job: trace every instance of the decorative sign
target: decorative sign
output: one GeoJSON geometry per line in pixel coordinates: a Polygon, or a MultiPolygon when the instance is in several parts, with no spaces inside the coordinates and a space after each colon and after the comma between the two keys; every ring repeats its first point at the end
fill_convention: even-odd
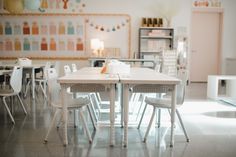
{"type": "Polygon", "coordinates": [[[219,0],[194,0],[193,5],[195,7],[221,7],[221,1],[219,0]]]}

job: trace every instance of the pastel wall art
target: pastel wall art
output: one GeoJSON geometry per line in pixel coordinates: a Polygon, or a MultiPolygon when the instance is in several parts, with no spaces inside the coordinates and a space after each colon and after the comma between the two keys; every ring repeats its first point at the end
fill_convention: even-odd
{"type": "Polygon", "coordinates": [[[0,41],[0,51],[3,51],[4,50],[3,46],[4,48],[4,44],[3,41],[0,41]]]}
{"type": "Polygon", "coordinates": [[[0,25],[0,35],[3,35],[3,26],[1,22],[0,25]]]}
{"type": "Polygon", "coordinates": [[[19,38],[16,38],[15,41],[14,45],[15,49],[15,51],[21,51],[21,42],[19,38]]]}
{"type": "Polygon", "coordinates": [[[65,26],[64,22],[60,22],[59,25],[59,29],[58,33],[61,35],[64,35],[66,30],[65,31],[65,26]]]}
{"type": "Polygon", "coordinates": [[[24,7],[23,0],[4,0],[4,8],[11,13],[22,13],[24,9],[24,7]]]}
{"type": "MultiPolygon", "coordinates": [[[[102,40],[104,40],[106,47],[119,48],[122,56],[126,58],[129,47],[127,43],[131,43],[128,40],[128,35],[130,31],[128,29],[129,23],[128,16],[120,16],[120,14],[116,16],[112,15],[108,15],[74,14],[52,14],[50,13],[45,15],[36,13],[35,14],[14,14],[4,13],[1,15],[0,26],[0,58],[16,57],[26,56],[24,57],[39,58],[78,58],[86,58],[91,56],[90,39],[98,37],[102,40]],[[118,40],[114,43],[110,42],[115,38],[118,40]],[[114,26],[115,31],[112,30],[114,26]],[[119,47],[125,47],[122,49],[119,47]]],[[[57,6],[57,3],[62,8],[64,4],[62,0],[58,1],[54,0],[54,4],[49,4],[50,0],[45,0],[48,4],[48,8],[57,6]]],[[[77,0],[72,0],[68,2],[68,7],[75,2],[77,0]]],[[[40,1],[40,5],[47,5],[42,2],[40,1]]]]}
{"type": "Polygon", "coordinates": [[[54,38],[51,38],[50,41],[50,50],[52,51],[56,51],[56,42],[54,38]]]}
{"type": "Polygon", "coordinates": [[[19,24],[15,24],[14,27],[14,34],[17,35],[21,35],[21,26],[19,24]]]}
{"type": "Polygon", "coordinates": [[[40,7],[40,0],[24,0],[24,8],[30,10],[38,10],[40,7]]]}
{"type": "Polygon", "coordinates": [[[84,47],[83,42],[81,38],[78,38],[77,41],[76,46],[76,50],[79,51],[83,51],[84,49],[84,47]]]}
{"type": "Polygon", "coordinates": [[[0,3],[0,9],[3,10],[8,11],[6,12],[14,14],[27,13],[72,13],[79,13],[83,12],[86,5],[85,3],[87,1],[83,0],[1,0],[0,3]],[[84,1],[86,1],[85,2],[81,2],[84,1]]]}
{"type": "Polygon", "coordinates": [[[40,50],[39,47],[39,42],[40,41],[34,40],[32,42],[32,50],[35,51],[39,51],[40,50]]]}
{"type": "Polygon", "coordinates": [[[48,46],[46,38],[42,38],[41,43],[41,50],[43,51],[47,51],[48,50],[48,46]]]}
{"type": "Polygon", "coordinates": [[[11,39],[6,39],[5,42],[5,50],[8,51],[12,51],[13,49],[13,44],[11,39]]]}
{"type": "Polygon", "coordinates": [[[6,22],[5,25],[5,34],[8,35],[12,35],[12,27],[10,23],[11,22],[6,22]]]}
{"type": "Polygon", "coordinates": [[[29,35],[30,33],[30,29],[29,25],[27,21],[26,20],[23,24],[23,34],[25,35],[29,35]]]}
{"type": "Polygon", "coordinates": [[[38,25],[36,21],[35,20],[32,24],[32,35],[38,35],[39,33],[39,29],[38,25]]]}
{"type": "Polygon", "coordinates": [[[30,51],[30,42],[28,38],[24,38],[23,47],[24,51],[30,51]]]}
{"type": "Polygon", "coordinates": [[[51,35],[55,35],[57,30],[56,24],[54,22],[50,22],[49,30],[50,34],[51,35]]]}

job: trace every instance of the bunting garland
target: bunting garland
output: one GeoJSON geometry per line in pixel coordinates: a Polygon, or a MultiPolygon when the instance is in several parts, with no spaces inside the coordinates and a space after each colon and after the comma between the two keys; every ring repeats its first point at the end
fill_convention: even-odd
{"type": "Polygon", "coordinates": [[[114,32],[119,30],[126,26],[126,24],[130,22],[130,20],[128,19],[124,20],[126,21],[122,21],[119,23],[113,24],[112,26],[108,26],[104,24],[97,24],[94,22],[88,19],[85,20],[85,21],[89,26],[94,28],[95,29],[99,31],[106,32],[114,32]]]}

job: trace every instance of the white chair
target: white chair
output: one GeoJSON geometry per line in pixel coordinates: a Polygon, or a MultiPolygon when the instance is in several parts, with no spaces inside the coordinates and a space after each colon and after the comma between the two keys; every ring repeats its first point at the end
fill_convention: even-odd
{"type": "Polygon", "coordinates": [[[60,74],[60,63],[61,65],[60,61],[57,61],[55,62],[53,67],[55,68],[58,75],[58,76],[62,76],[60,74]]]}
{"type": "MultiPolygon", "coordinates": [[[[35,83],[38,84],[42,91],[45,98],[47,98],[46,88],[47,82],[46,76],[47,74],[47,70],[51,67],[51,63],[50,62],[46,62],[45,66],[43,70],[43,74],[41,78],[35,78],[35,83]]],[[[26,86],[26,90],[24,96],[25,98],[26,96],[30,86],[31,81],[28,81],[27,85],[26,86]]]]}
{"type": "MultiPolygon", "coordinates": [[[[145,100],[146,105],[145,107],[146,109],[147,104],[152,106],[153,108],[153,110],[152,115],[145,134],[144,141],[145,143],[148,135],[154,118],[156,113],[156,111],[157,107],[159,109],[167,108],[165,109],[171,109],[171,100],[170,98],[166,98],[146,97],[145,100]]],[[[177,90],[176,113],[182,128],[187,141],[188,142],[189,142],[189,138],[188,136],[182,120],[180,114],[178,110],[178,106],[179,108],[184,102],[185,92],[185,88],[187,81],[187,75],[185,71],[181,71],[183,72],[179,72],[179,76],[178,77],[183,81],[178,85],[177,86],[177,90]]],[[[145,112],[145,109],[144,112],[142,114],[139,124],[138,123],[138,127],[139,129],[145,112]]],[[[160,121],[160,117],[159,115],[159,119],[160,121]]],[[[157,124],[160,125],[160,123],[157,124]]]]}
{"type": "Polygon", "coordinates": [[[77,71],[77,67],[76,64],[72,63],[72,72],[76,72],[77,71]]]}
{"type": "Polygon", "coordinates": [[[67,75],[71,73],[72,71],[69,65],[65,65],[64,68],[64,74],[67,75]]]}
{"type": "MultiPolygon", "coordinates": [[[[57,81],[58,76],[55,68],[49,68],[48,71],[48,87],[49,91],[50,99],[49,99],[52,106],[56,108],[56,111],[54,115],[50,126],[46,135],[45,140],[44,138],[45,143],[47,143],[49,134],[50,134],[52,128],[55,124],[57,115],[59,114],[62,114],[62,104],[60,100],[61,94],[60,85],[57,81]]],[[[73,99],[69,93],[68,94],[68,104],[67,109],[69,110],[73,110],[78,109],[79,111],[80,118],[82,122],[82,124],[85,130],[90,143],[92,142],[92,140],[90,132],[86,123],[85,118],[83,112],[83,108],[86,107],[87,107],[88,110],[91,117],[91,112],[89,107],[88,106],[90,103],[90,101],[88,97],[82,97],[74,99],[73,99]]],[[[61,116],[63,115],[59,115],[61,116]]]]}
{"type": "MultiPolygon", "coordinates": [[[[90,92],[89,94],[87,93],[71,93],[70,88],[69,89],[68,87],[67,92],[74,95],[74,97],[81,97],[88,96],[90,100],[92,109],[93,115],[94,116],[96,121],[98,121],[98,117],[95,111],[94,105],[92,101],[92,98],[90,92]]],[[[67,75],[71,73],[72,73],[72,70],[71,69],[69,65],[65,65],[64,68],[64,74],[67,75]]],[[[73,72],[75,72],[77,71],[76,65],[75,64],[73,65],[72,63],[72,67],[74,71],[73,72]]],[[[74,115],[75,119],[75,128],[76,126],[76,121],[77,119],[76,114],[77,116],[76,111],[75,109],[75,117],[74,115]]],[[[93,119],[92,121],[94,124],[95,129],[96,129],[95,124],[93,119]]],[[[90,118],[94,119],[93,117],[90,118]]]]}
{"type": "Polygon", "coordinates": [[[18,99],[25,114],[26,115],[27,113],[22,101],[19,95],[20,91],[21,93],[22,83],[22,67],[15,66],[13,69],[13,71],[10,78],[10,87],[12,88],[8,89],[0,89],[0,97],[2,97],[4,105],[10,117],[13,124],[15,124],[15,123],[14,119],[6,102],[6,98],[9,97],[13,96],[17,96],[18,99]]]}

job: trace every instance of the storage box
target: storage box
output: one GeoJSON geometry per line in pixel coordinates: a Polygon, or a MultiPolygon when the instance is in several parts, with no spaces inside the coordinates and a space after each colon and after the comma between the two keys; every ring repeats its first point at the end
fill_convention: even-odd
{"type": "Polygon", "coordinates": [[[114,61],[110,61],[112,62],[108,63],[108,73],[111,74],[130,74],[130,65],[128,64],[122,63],[124,62],[114,61]]]}

